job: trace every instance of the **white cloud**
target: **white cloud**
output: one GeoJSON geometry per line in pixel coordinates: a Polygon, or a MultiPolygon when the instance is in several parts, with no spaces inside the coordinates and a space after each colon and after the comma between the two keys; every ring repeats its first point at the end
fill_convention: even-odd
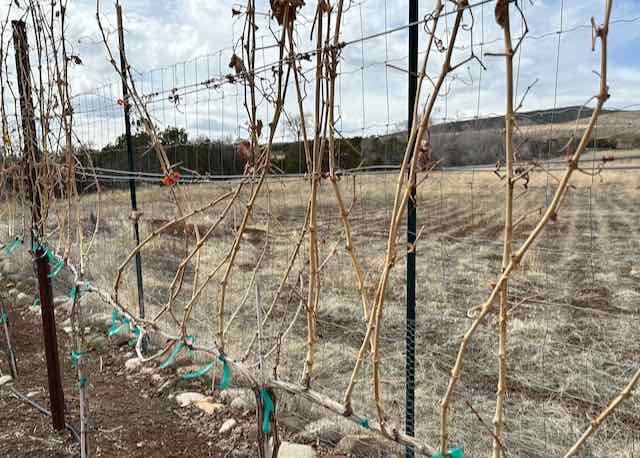
{"type": "MultiPolygon", "coordinates": [[[[223,90],[208,89],[196,83],[228,73],[227,64],[234,44],[242,33],[243,21],[231,18],[231,6],[242,2],[201,0],[131,0],[123,2],[128,60],[140,75],[140,86],[145,92],[166,91],[176,86],[194,85],[181,93],[179,103],[169,102],[168,92],[156,97],[152,110],[159,124],[186,127],[192,135],[236,137],[246,123],[242,92],[238,87],[226,85],[223,90]]],[[[591,52],[590,17],[602,18],[604,0],[565,0],[562,12],[560,0],[519,0],[527,15],[530,32],[516,60],[519,95],[535,80],[539,80],[526,99],[525,110],[580,104],[596,92],[600,51],[591,52]],[[566,32],[561,36],[556,94],[556,57],[560,22],[566,32]]],[[[350,134],[386,132],[388,121],[394,126],[407,118],[407,75],[402,71],[386,66],[385,61],[402,69],[407,65],[407,30],[347,46],[342,53],[339,106],[341,114],[340,125],[350,134]]],[[[78,99],[79,111],[92,111],[77,118],[86,135],[97,137],[94,143],[101,143],[122,130],[116,103],[120,89],[100,41],[95,18],[95,1],[70,0],[67,37],[85,63],[72,71],[72,86],[75,92],[86,92],[97,86],[113,83],[101,89],[98,97],[78,99]]],[[[474,51],[488,66],[483,72],[475,61],[459,69],[447,95],[440,98],[436,116],[452,118],[503,113],[504,65],[501,58],[482,56],[481,51],[502,51],[502,34],[493,17],[493,3],[474,9],[474,51]]],[[[640,103],[637,56],[625,51],[629,41],[640,37],[637,22],[612,24],[610,66],[611,106],[621,107],[640,103]]],[[[392,0],[362,0],[353,2],[344,16],[342,40],[349,41],[403,25],[407,22],[406,4],[392,0]]],[[[315,46],[309,37],[316,3],[310,0],[300,17],[301,25],[297,40],[300,50],[312,50],[315,46]]],[[[614,19],[632,19],[640,14],[637,0],[615,1],[614,19]]],[[[115,51],[115,15],[112,1],[102,1],[104,24],[109,28],[111,45],[115,51]]],[[[461,31],[455,55],[458,61],[470,55],[470,32],[461,31]]],[[[274,43],[266,16],[259,16],[259,45],[274,43]]],[[[273,62],[277,57],[274,48],[258,54],[258,66],[273,62]]],[[[440,36],[445,42],[454,21],[452,13],[441,23],[440,36]]],[[[430,62],[428,73],[436,76],[443,57],[436,52],[430,62]]],[[[262,102],[259,115],[267,124],[273,108],[262,102]]],[[[519,37],[521,22],[514,9],[511,15],[515,38],[519,37]]],[[[295,112],[294,93],[291,85],[286,109],[295,112]]],[[[429,12],[432,3],[422,0],[421,18],[429,12]]],[[[257,1],[258,12],[267,12],[269,1],[257,1]]],[[[313,111],[310,83],[305,111],[313,111]]],[[[421,26],[421,50],[426,44],[428,37],[421,26]]],[[[274,76],[268,72],[263,73],[265,88],[274,76]]],[[[314,70],[312,63],[303,63],[305,72],[314,70]]],[[[471,23],[467,13],[464,24],[471,23]]],[[[271,20],[273,32],[278,26],[271,20]]]]}

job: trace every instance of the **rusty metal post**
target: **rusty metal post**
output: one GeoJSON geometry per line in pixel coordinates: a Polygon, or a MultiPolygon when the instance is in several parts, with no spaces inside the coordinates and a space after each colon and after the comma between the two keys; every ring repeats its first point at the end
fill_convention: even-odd
{"type": "Polygon", "coordinates": [[[41,197],[41,192],[37,169],[40,159],[40,152],[38,146],[35,116],[31,87],[31,77],[25,21],[12,21],[17,76],[20,99],[21,123],[24,144],[22,161],[25,169],[26,185],[28,196],[32,206],[32,252],[37,273],[42,314],[43,332],[51,409],[51,416],[54,429],[60,431],[65,428],[64,398],[59,361],[54,308],[51,281],[49,277],[49,260],[44,249],[38,241],[43,234],[44,219],[41,197]]]}

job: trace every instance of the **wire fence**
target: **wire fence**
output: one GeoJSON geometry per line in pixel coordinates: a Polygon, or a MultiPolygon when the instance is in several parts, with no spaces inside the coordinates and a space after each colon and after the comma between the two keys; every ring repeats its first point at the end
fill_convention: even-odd
{"type": "MultiPolygon", "coordinates": [[[[505,446],[509,456],[558,456],[574,441],[591,418],[606,407],[637,367],[640,308],[640,238],[637,233],[638,136],[621,136],[623,110],[610,109],[599,122],[590,155],[580,163],[581,171],[557,218],[510,284],[509,370],[505,446]]],[[[482,302],[501,268],[503,179],[495,161],[503,156],[501,122],[483,109],[483,100],[491,96],[487,75],[472,70],[454,81],[443,98],[439,122],[434,128],[434,153],[441,164],[420,184],[417,201],[418,219],[417,320],[410,324],[416,347],[416,437],[438,438],[439,404],[446,389],[459,340],[469,325],[468,309],[482,302]],[[456,91],[461,91],[471,114],[451,115],[448,104],[456,91]]],[[[384,1],[384,22],[368,26],[367,1],[352,4],[345,16],[346,32],[338,76],[338,156],[340,187],[347,201],[354,240],[365,272],[377,272],[383,264],[398,167],[406,142],[406,72],[406,50],[391,49],[389,37],[404,33],[409,25],[392,13],[392,2],[384,1]]],[[[249,137],[242,80],[231,73],[228,63],[237,46],[150,71],[134,71],[137,86],[158,129],[170,162],[182,171],[180,182],[188,188],[190,204],[195,209],[244,182],[247,186],[199,254],[203,266],[217,266],[233,243],[256,178],[248,178],[239,145],[249,137]]],[[[285,333],[287,344],[267,356],[271,365],[278,358],[280,379],[297,381],[302,375],[307,332],[299,284],[306,282],[303,256],[283,282],[282,275],[303,239],[309,186],[296,103],[288,101],[274,148],[274,174],[265,179],[267,191],[256,200],[254,213],[228,287],[229,354],[254,357],[246,348],[255,336],[254,322],[253,287],[259,284],[264,304],[275,306],[260,343],[269,348],[285,333]]],[[[115,188],[134,179],[139,185],[138,204],[143,238],[171,221],[175,213],[162,183],[165,178],[140,121],[134,119],[135,172],[128,170],[121,83],[117,81],[74,97],[76,145],[94,165],[78,172],[85,194],[82,220],[86,234],[96,231],[95,252],[102,254],[100,265],[87,265],[87,278],[109,291],[122,261],[134,247],[131,236],[127,194],[115,188]],[[95,180],[107,191],[93,193],[95,180]]],[[[342,235],[341,218],[328,185],[322,184],[318,198],[322,288],[318,318],[318,366],[312,386],[332,399],[342,398],[367,327],[359,316],[357,283],[342,235]]],[[[543,40],[557,40],[554,80],[553,110],[521,114],[519,140],[520,162],[540,164],[517,189],[515,247],[520,245],[546,207],[557,184],[553,177],[567,167],[560,148],[576,127],[579,108],[563,109],[557,88],[562,84],[562,40],[569,34],[589,34],[591,25],[565,25],[561,16],[559,30],[538,30],[524,40],[524,54],[543,40]]],[[[451,441],[471,456],[483,456],[491,447],[498,355],[494,352],[497,318],[492,318],[471,347],[452,417],[451,441]]],[[[204,232],[215,225],[220,213],[210,210],[159,236],[143,251],[144,281],[149,316],[159,313],[171,292],[169,287],[188,247],[194,247],[196,228],[204,232]]],[[[399,395],[405,382],[405,270],[398,264],[390,279],[381,341],[384,397],[390,419],[401,425],[405,406],[399,395]]],[[[624,457],[640,457],[640,404],[636,398],[624,405],[584,449],[584,456],[603,456],[617,449],[624,457]]],[[[258,50],[259,119],[271,120],[276,59],[267,34],[258,50]]],[[[218,285],[211,284],[196,301],[187,333],[213,346],[215,330],[210,308],[218,285]]],[[[488,49],[499,41],[484,30],[493,13],[486,0],[472,4],[479,25],[456,49],[463,51],[488,49]]],[[[367,358],[357,384],[353,409],[375,418],[370,383],[372,368],[367,358]]],[[[325,420],[326,412],[287,396],[283,403],[309,425],[325,420]]],[[[20,233],[26,213],[18,206],[8,209],[0,234],[4,241],[20,233]]],[[[135,304],[137,295],[133,268],[126,267],[120,294],[122,303],[135,304]]],[[[176,313],[186,311],[195,291],[187,285],[175,304],[176,313]]],[[[91,313],[108,313],[110,308],[88,294],[85,307],[91,313]]],[[[298,55],[303,74],[311,72],[313,48],[298,55]]],[[[361,434],[359,426],[332,418],[342,434],[361,434]]],[[[617,17],[611,24],[634,24],[639,17],[617,17]]],[[[176,324],[168,315],[159,325],[170,333],[176,324]]],[[[365,288],[373,295],[376,284],[373,275],[366,277],[365,288]]],[[[192,285],[197,273],[189,268],[183,281],[192,285]]],[[[524,97],[526,83],[519,78],[519,97],[524,97]]],[[[70,287],[61,276],[58,294],[70,287]]]]}

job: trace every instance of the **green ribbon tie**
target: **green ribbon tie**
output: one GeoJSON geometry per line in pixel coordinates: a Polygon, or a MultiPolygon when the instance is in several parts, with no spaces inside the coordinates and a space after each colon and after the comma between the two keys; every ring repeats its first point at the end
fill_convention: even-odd
{"type": "Polygon", "coordinates": [[[60,272],[64,267],[65,264],[63,260],[59,258],[51,251],[47,249],[46,253],[49,260],[52,265],[51,271],[48,276],[50,278],[55,278],[60,272]]]}
{"type": "Polygon", "coordinates": [[[34,308],[40,308],[41,306],[40,299],[37,295],[34,299],[34,301],[31,307],[34,308]]]}
{"type": "Polygon", "coordinates": [[[130,320],[124,315],[120,315],[116,309],[112,309],[112,325],[108,332],[108,336],[110,337],[118,333],[121,328],[129,324],[130,320]],[[119,325],[116,323],[120,323],[119,325]]]}
{"type": "Polygon", "coordinates": [[[183,342],[180,342],[175,345],[174,349],[168,358],[162,363],[158,366],[162,369],[164,369],[171,365],[175,360],[180,351],[181,351],[184,344],[183,342]]]}
{"type": "Polygon", "coordinates": [[[4,252],[6,256],[10,256],[15,250],[23,244],[22,240],[18,238],[17,237],[14,241],[4,247],[4,252]]]}
{"type": "Polygon", "coordinates": [[[39,249],[43,250],[43,256],[47,256],[50,260],[51,258],[51,254],[49,248],[44,245],[39,243],[38,241],[34,241],[32,244],[32,252],[35,254],[39,249]]]}
{"type": "Polygon", "coordinates": [[[263,411],[262,432],[266,433],[270,433],[270,417],[274,410],[273,402],[266,388],[262,388],[260,391],[260,398],[264,408],[263,411]]]}
{"type": "Polygon", "coordinates": [[[189,380],[198,378],[202,376],[212,369],[214,367],[215,363],[216,362],[212,362],[207,365],[199,370],[193,371],[183,375],[182,378],[186,380],[189,380]]]}
{"type": "Polygon", "coordinates": [[[140,327],[136,325],[133,331],[133,336],[134,336],[128,343],[129,347],[135,347],[135,346],[137,343],[137,341],[141,333],[141,331],[140,327]]]}
{"type": "MultiPolygon", "coordinates": [[[[454,449],[450,449],[448,454],[449,458],[463,458],[464,454],[463,453],[463,449],[461,448],[456,448],[454,449]]],[[[443,458],[442,454],[437,454],[432,457],[434,458],[443,458]]]]}
{"type": "Polygon", "coordinates": [[[7,324],[8,320],[8,315],[4,310],[1,315],[0,313],[0,325],[3,325],[7,324]]]}
{"type": "Polygon", "coordinates": [[[73,368],[77,368],[78,363],[82,357],[87,353],[85,352],[77,352],[75,351],[71,353],[71,357],[72,365],[73,368]]]}
{"type": "Polygon", "coordinates": [[[52,266],[50,273],[48,275],[49,278],[53,278],[57,276],[64,267],[65,263],[63,259],[58,258],[53,251],[49,249],[46,245],[41,244],[35,240],[32,244],[32,251],[35,255],[38,249],[43,250],[43,256],[47,257],[52,266]]]}
{"type": "Polygon", "coordinates": [[[79,381],[78,384],[80,388],[81,388],[86,385],[87,379],[84,375],[83,375],[79,377],[79,381]]]}
{"type": "Polygon", "coordinates": [[[74,301],[74,304],[76,300],[78,295],[78,288],[79,287],[75,286],[70,290],[69,296],[73,303],[74,301]]]}
{"type": "Polygon", "coordinates": [[[369,424],[368,419],[363,419],[358,422],[359,426],[360,426],[366,429],[369,429],[369,424]]]}
{"type": "Polygon", "coordinates": [[[224,355],[219,355],[218,359],[223,363],[223,376],[220,382],[219,389],[222,391],[229,387],[231,380],[231,369],[224,355]]]}
{"type": "Polygon", "coordinates": [[[189,358],[193,358],[193,354],[192,347],[195,344],[196,340],[195,336],[193,336],[187,335],[189,336],[185,336],[184,342],[187,347],[187,355],[189,358]]]}

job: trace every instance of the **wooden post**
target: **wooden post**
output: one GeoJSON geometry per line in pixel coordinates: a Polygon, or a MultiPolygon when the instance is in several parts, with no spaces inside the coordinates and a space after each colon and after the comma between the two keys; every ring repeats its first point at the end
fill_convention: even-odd
{"type": "Polygon", "coordinates": [[[35,118],[31,87],[31,75],[28,54],[28,45],[25,21],[12,21],[13,35],[20,100],[21,120],[24,146],[22,159],[27,182],[26,187],[32,208],[32,252],[37,272],[42,315],[43,332],[51,409],[51,416],[54,429],[60,431],[65,428],[64,407],[64,397],[60,371],[51,279],[49,277],[49,260],[44,249],[39,242],[43,234],[44,222],[41,198],[42,192],[41,185],[38,179],[38,165],[40,161],[35,118]]]}
{"type": "MultiPolygon", "coordinates": [[[[120,60],[120,69],[122,82],[123,100],[123,104],[125,127],[125,136],[128,159],[129,171],[134,173],[135,169],[133,146],[131,132],[130,109],[128,87],[126,81],[127,66],[125,53],[122,11],[121,5],[117,2],[116,6],[120,60]]],[[[135,178],[130,178],[129,183],[132,213],[134,243],[135,241],[136,246],[140,244],[140,240],[138,218],[139,214],[137,210],[136,183],[135,178]]],[[[139,314],[139,319],[144,319],[145,315],[143,279],[141,257],[140,250],[135,255],[135,264],[137,279],[139,314]]],[[[143,349],[145,349],[146,342],[143,342],[143,349]]]]}

